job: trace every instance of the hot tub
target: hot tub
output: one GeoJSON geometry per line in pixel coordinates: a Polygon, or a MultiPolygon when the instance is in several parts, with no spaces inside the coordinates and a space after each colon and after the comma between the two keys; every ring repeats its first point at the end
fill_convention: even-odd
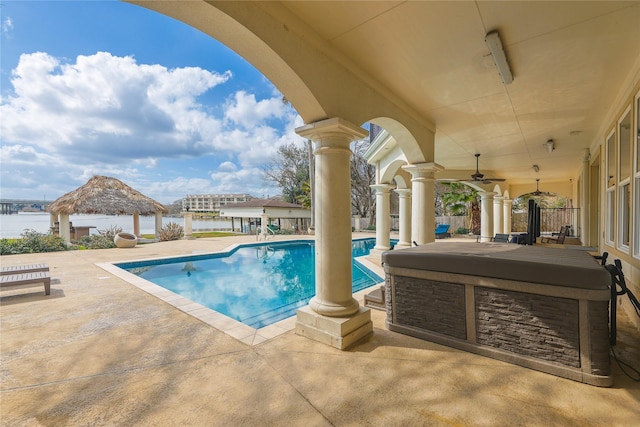
{"type": "Polygon", "coordinates": [[[488,243],[437,242],[413,248],[385,252],[382,257],[385,273],[387,328],[394,331],[578,381],[599,386],[609,386],[613,383],[610,371],[608,333],[608,314],[610,274],[583,250],[488,243]]]}

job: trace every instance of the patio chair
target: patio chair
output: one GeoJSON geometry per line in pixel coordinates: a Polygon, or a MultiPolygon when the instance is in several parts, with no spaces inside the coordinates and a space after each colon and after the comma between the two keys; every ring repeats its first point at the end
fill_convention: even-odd
{"type": "Polygon", "coordinates": [[[449,232],[450,226],[449,224],[438,224],[435,230],[435,238],[437,239],[441,239],[446,238],[451,236],[449,232]]]}
{"type": "Polygon", "coordinates": [[[509,243],[509,234],[503,234],[497,233],[492,239],[493,242],[508,243],[509,243]]]}
{"type": "Polygon", "coordinates": [[[0,275],[12,275],[24,273],[39,272],[48,272],[49,268],[47,264],[30,264],[26,265],[5,266],[0,269],[0,275]]]}
{"type": "Polygon", "coordinates": [[[594,258],[599,261],[600,261],[602,266],[606,266],[608,255],[609,255],[608,252],[605,251],[601,254],[603,255],[594,255],[594,258]]]}
{"type": "Polygon", "coordinates": [[[50,295],[50,289],[51,279],[48,271],[39,271],[33,272],[34,271],[26,273],[0,275],[0,287],[20,286],[38,283],[44,283],[45,295],[50,295]]]}
{"type": "Polygon", "coordinates": [[[563,244],[569,229],[569,227],[567,226],[562,226],[557,236],[541,236],[540,241],[542,243],[550,243],[563,244]]]}

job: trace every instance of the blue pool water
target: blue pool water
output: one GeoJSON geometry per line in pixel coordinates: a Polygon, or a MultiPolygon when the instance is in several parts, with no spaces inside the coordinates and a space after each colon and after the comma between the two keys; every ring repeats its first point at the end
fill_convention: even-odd
{"type": "MultiPolygon", "coordinates": [[[[254,328],[260,328],[294,315],[297,309],[306,305],[315,294],[315,254],[313,241],[290,241],[247,245],[241,246],[227,253],[200,255],[159,260],[121,263],[117,266],[182,296],[254,328]]],[[[384,280],[353,259],[353,292],[367,288],[384,280]]],[[[367,255],[375,245],[375,239],[363,239],[352,242],[352,258],[367,255]]]]}

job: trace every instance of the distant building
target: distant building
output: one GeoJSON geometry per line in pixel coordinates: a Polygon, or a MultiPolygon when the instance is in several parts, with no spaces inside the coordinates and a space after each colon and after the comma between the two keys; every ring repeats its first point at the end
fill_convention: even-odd
{"type": "Polygon", "coordinates": [[[182,207],[183,211],[202,212],[219,212],[221,208],[227,205],[247,202],[254,198],[248,194],[204,194],[202,195],[187,195],[182,201],[182,207]]]}

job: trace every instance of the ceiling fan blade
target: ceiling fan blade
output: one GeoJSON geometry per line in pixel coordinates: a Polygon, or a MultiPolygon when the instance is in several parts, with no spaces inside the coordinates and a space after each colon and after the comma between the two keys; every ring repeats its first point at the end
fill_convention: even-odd
{"type": "Polygon", "coordinates": [[[480,182],[484,184],[488,184],[494,182],[504,182],[505,180],[506,179],[498,178],[485,178],[484,174],[479,171],[479,159],[480,155],[481,154],[477,153],[475,154],[476,160],[476,171],[471,176],[471,181],[469,182],[480,182]]]}

